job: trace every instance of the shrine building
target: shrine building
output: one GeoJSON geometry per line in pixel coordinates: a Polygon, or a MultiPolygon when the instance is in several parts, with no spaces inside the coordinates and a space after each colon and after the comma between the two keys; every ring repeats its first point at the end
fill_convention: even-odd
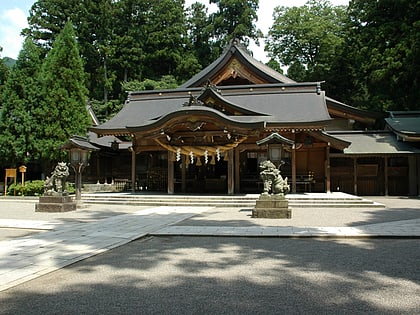
{"type": "Polygon", "coordinates": [[[125,180],[133,191],[158,191],[173,194],[183,193],[220,194],[260,193],[262,189],[258,166],[260,162],[269,159],[280,167],[282,176],[288,178],[292,192],[322,192],[339,191],[361,195],[419,195],[420,179],[420,113],[393,112],[386,119],[383,114],[360,110],[327,97],[319,82],[296,82],[277,72],[253,58],[242,44],[233,41],[220,57],[199,73],[176,89],[130,92],[122,111],[106,122],[92,127],[90,141],[102,149],[93,153],[87,177],[93,180],[125,180]],[[388,127],[373,131],[382,121],[388,127]]]}

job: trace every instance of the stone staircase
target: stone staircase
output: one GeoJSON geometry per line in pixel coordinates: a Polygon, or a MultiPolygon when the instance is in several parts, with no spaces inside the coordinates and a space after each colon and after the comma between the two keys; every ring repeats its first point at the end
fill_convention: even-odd
{"type": "MultiPolygon", "coordinates": [[[[92,194],[82,194],[82,202],[87,205],[90,204],[102,204],[144,206],[202,206],[223,207],[246,208],[250,209],[254,208],[259,195],[255,194],[237,195],[177,195],[140,193],[136,194],[130,193],[94,193],[92,194]]],[[[292,208],[340,208],[383,208],[384,205],[364,198],[343,193],[306,193],[304,194],[289,194],[285,197],[289,200],[289,206],[292,208]]]]}

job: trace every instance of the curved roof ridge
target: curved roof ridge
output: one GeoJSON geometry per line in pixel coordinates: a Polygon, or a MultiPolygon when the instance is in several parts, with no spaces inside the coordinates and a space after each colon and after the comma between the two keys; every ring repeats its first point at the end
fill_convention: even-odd
{"type": "Polygon", "coordinates": [[[229,106],[235,110],[242,113],[244,115],[269,116],[268,115],[268,114],[253,110],[247,109],[236,104],[224,97],[219,93],[211,86],[208,86],[203,92],[203,93],[198,96],[199,101],[203,101],[209,97],[207,96],[213,97],[217,99],[224,104],[229,106]]]}
{"type": "Polygon", "coordinates": [[[125,126],[129,130],[138,130],[147,129],[153,126],[159,126],[162,122],[166,122],[170,120],[175,117],[184,115],[188,116],[192,114],[190,112],[206,114],[214,117],[218,117],[222,120],[230,123],[236,125],[260,127],[260,128],[265,126],[265,120],[246,122],[239,120],[235,119],[237,116],[228,116],[214,109],[204,106],[199,105],[199,106],[193,105],[195,106],[188,106],[182,107],[176,110],[161,116],[154,119],[156,120],[149,120],[150,123],[139,126],[125,126]]]}
{"type": "Polygon", "coordinates": [[[195,75],[190,79],[179,86],[179,88],[187,88],[200,86],[227,64],[233,55],[238,55],[238,57],[256,72],[260,76],[270,82],[267,83],[295,83],[297,82],[283,75],[254,58],[242,44],[240,44],[238,40],[233,40],[230,44],[218,58],[208,66],[195,75]]]}

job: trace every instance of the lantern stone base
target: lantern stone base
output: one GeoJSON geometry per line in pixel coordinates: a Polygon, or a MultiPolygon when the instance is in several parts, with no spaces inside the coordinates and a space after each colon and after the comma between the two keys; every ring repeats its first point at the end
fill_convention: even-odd
{"type": "Polygon", "coordinates": [[[35,212],[65,212],[72,211],[76,210],[76,204],[73,200],[69,195],[54,195],[52,196],[41,196],[39,199],[39,203],[35,205],[35,212]]]}
{"type": "Polygon", "coordinates": [[[261,194],[259,198],[256,202],[256,205],[252,212],[252,218],[262,218],[283,219],[290,219],[292,211],[288,206],[288,200],[282,195],[275,195],[261,194]]]}

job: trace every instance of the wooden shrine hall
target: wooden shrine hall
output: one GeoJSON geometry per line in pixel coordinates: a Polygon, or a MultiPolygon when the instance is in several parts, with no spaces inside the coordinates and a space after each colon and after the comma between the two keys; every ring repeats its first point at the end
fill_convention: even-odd
{"type": "MultiPolygon", "coordinates": [[[[292,192],[327,192],[338,189],[354,193],[359,180],[353,173],[359,168],[357,158],[363,158],[361,151],[349,162],[345,152],[351,148],[354,132],[372,128],[383,115],[360,110],[327,97],[318,82],[300,83],[293,81],[254,59],[240,43],[232,42],[220,57],[199,73],[176,89],[153,91],[131,92],[122,110],[107,122],[90,128],[98,136],[90,141],[103,149],[92,154],[89,178],[126,178],[132,183],[131,190],[161,191],[171,193],[207,193],[211,194],[260,193],[262,189],[258,166],[260,162],[269,159],[279,166],[284,177],[288,177],[292,192]],[[106,147],[100,138],[114,138],[112,149],[106,147]]],[[[396,152],[399,157],[409,154],[417,166],[420,150],[415,147],[400,149],[396,140],[396,152]]],[[[362,164],[375,164],[377,160],[366,158],[362,164]]],[[[418,175],[412,180],[418,190],[418,175]]],[[[392,137],[392,131],[384,131],[387,137],[392,137]]],[[[365,171],[373,172],[374,168],[365,167],[365,171]]],[[[386,164],[375,169],[387,169],[386,164]]],[[[377,194],[385,190],[378,188],[377,194]]]]}

